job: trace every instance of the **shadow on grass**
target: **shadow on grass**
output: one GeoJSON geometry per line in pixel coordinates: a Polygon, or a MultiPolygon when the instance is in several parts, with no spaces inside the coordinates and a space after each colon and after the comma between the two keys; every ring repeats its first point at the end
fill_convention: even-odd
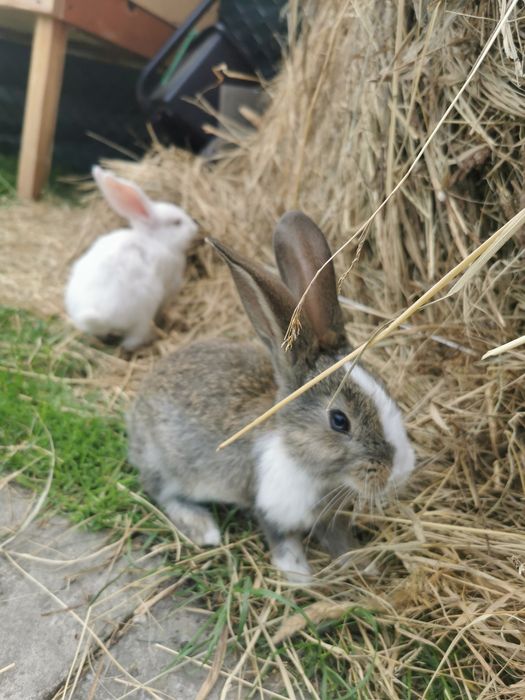
{"type": "MultiPolygon", "coordinates": [[[[80,204],[81,198],[75,182],[75,177],[68,171],[59,165],[53,167],[50,176],[49,181],[44,190],[43,197],[55,197],[69,202],[72,204],[80,204]]],[[[14,155],[10,155],[0,154],[0,206],[8,204],[15,200],[17,196],[16,191],[16,186],[18,163],[18,158],[14,155]]]]}

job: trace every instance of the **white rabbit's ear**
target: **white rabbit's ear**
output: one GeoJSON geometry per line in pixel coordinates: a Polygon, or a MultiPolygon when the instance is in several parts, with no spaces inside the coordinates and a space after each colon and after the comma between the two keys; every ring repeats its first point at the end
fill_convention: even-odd
{"type": "Polygon", "coordinates": [[[143,225],[151,225],[155,223],[156,217],[152,203],[149,199],[139,187],[133,183],[121,178],[116,177],[113,173],[104,170],[98,166],[92,167],[92,174],[98,186],[106,200],[114,211],[132,223],[139,223],[143,225]]]}
{"type": "Polygon", "coordinates": [[[263,267],[241,257],[215,239],[206,239],[227,263],[247,314],[258,334],[270,350],[276,366],[280,373],[286,375],[288,380],[297,378],[304,363],[310,364],[317,356],[319,351],[317,341],[312,333],[307,320],[302,321],[300,333],[289,351],[285,351],[282,346],[296,303],[291,293],[278,277],[270,273],[263,267]]]}
{"type": "Polygon", "coordinates": [[[330,351],[338,351],[348,346],[341,308],[338,301],[336,280],[333,264],[330,260],[331,252],[325,237],[321,231],[311,219],[300,211],[291,211],[284,214],[278,222],[274,231],[273,240],[274,253],[281,277],[294,296],[299,301],[318,270],[326,263],[326,265],[310,289],[304,301],[304,311],[317,338],[322,349],[330,351]]]}

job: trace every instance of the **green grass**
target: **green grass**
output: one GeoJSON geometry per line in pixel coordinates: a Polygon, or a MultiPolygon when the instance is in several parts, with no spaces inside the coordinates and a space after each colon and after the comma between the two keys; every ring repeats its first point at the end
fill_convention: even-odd
{"type": "MultiPolygon", "coordinates": [[[[174,541],[163,522],[132,497],[141,490],[137,473],[126,464],[126,440],[121,409],[108,410],[103,395],[78,383],[92,369],[84,355],[65,341],[65,329],[58,320],[42,320],[24,312],[0,307],[0,477],[18,470],[17,482],[42,493],[51,472],[53,476],[45,507],[93,529],[108,528],[117,535],[135,523],[143,547],[174,541]]],[[[273,646],[262,633],[251,651],[257,662],[263,685],[275,683],[275,663],[277,659],[301,688],[305,683],[293,662],[292,653],[298,658],[304,674],[322,699],[333,700],[376,700],[377,660],[392,648],[403,648],[411,663],[399,668],[397,683],[406,700],[417,700],[426,690],[426,700],[457,699],[468,697],[444,665],[429,689],[427,685],[452,640],[443,637],[438,646],[420,642],[393,625],[382,623],[373,612],[355,606],[339,618],[317,626],[308,623],[305,636],[298,635],[290,642],[273,646]]],[[[172,555],[166,561],[170,568],[167,575],[186,582],[174,599],[174,605],[196,605],[209,611],[196,635],[185,643],[170,667],[193,655],[211,664],[224,631],[235,634],[227,650],[236,659],[266,614],[268,621],[299,612],[316,599],[307,591],[281,592],[258,582],[251,560],[268,573],[267,564],[254,521],[230,508],[218,507],[216,512],[229,545],[228,549],[205,552],[184,544],[178,560],[172,555]]],[[[449,657],[454,667],[459,667],[462,648],[458,646],[449,657]]]]}
{"type": "Polygon", "coordinates": [[[20,470],[19,483],[37,490],[43,489],[52,468],[53,478],[48,498],[48,506],[68,515],[76,522],[88,520],[92,528],[116,527],[124,516],[133,521],[145,514],[126,492],[117,488],[117,481],[134,491],[138,490],[138,477],[126,463],[126,445],[122,416],[101,413],[101,403],[75,394],[71,380],[86,377],[87,363],[77,355],[55,351],[64,337],[59,323],[46,323],[27,314],[7,309],[0,309],[0,443],[2,447],[0,471],[20,470]]]}
{"type": "MultiPolygon", "coordinates": [[[[396,686],[400,696],[410,700],[420,699],[426,692],[425,700],[458,700],[474,697],[467,694],[464,687],[451,677],[446,667],[440,670],[430,685],[430,681],[451,641],[450,637],[444,637],[439,647],[411,640],[407,644],[406,637],[391,625],[382,625],[373,612],[356,606],[337,619],[317,626],[307,624],[308,640],[297,635],[293,640],[273,648],[264,636],[260,636],[253,650],[258,662],[262,687],[270,687],[276,676],[272,673],[273,663],[278,656],[292,678],[300,678],[290,659],[290,648],[299,660],[306,677],[323,700],[377,700],[379,696],[376,690],[378,672],[376,662],[378,654],[388,657],[390,647],[399,648],[402,639],[405,653],[413,657],[408,668],[398,669],[396,686]]],[[[257,588],[248,572],[233,584],[225,563],[217,564],[204,575],[196,573],[186,587],[193,592],[179,601],[181,605],[209,606],[210,612],[194,635],[179,649],[177,658],[169,667],[182,663],[189,657],[197,657],[208,663],[212,662],[220,637],[231,621],[237,621],[234,630],[238,641],[229,647],[242,652],[244,648],[242,641],[245,629],[256,628],[266,605],[273,605],[276,615],[281,615],[283,611],[300,612],[301,606],[310,602],[306,593],[278,594],[274,590],[257,588]]],[[[468,651],[460,646],[450,658],[454,667],[460,667],[462,652],[467,655],[468,651]]],[[[464,679],[471,683],[468,672],[463,669],[464,679]]],[[[298,687],[304,687],[305,683],[298,680],[298,687]]],[[[408,635],[412,635],[414,630],[407,628],[408,635]]],[[[240,565],[236,570],[243,571],[240,565]]]]}
{"type": "Polygon", "coordinates": [[[16,183],[17,161],[16,157],[0,154],[0,197],[7,196],[14,196],[16,187],[16,183]]]}

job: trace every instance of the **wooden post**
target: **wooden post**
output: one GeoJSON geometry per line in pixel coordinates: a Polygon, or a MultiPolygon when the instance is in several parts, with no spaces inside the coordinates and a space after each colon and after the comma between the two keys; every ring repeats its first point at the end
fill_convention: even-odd
{"type": "Polygon", "coordinates": [[[38,15],[33,36],[31,59],[25,106],[18,174],[17,188],[20,197],[33,199],[39,196],[50,172],[54,137],[62,82],[67,40],[67,24],[50,16],[38,15]]]}

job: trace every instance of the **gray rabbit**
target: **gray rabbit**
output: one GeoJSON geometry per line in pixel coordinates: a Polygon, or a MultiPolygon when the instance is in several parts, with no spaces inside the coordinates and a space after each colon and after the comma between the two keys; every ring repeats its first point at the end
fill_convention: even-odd
{"type": "Polygon", "coordinates": [[[396,491],[413,472],[415,460],[399,408],[378,380],[359,364],[342,368],[283,408],[274,417],[226,449],[216,452],[217,444],[350,351],[338,300],[334,270],[331,261],[322,271],[306,297],[301,314],[301,330],[290,351],[281,346],[296,304],[319,268],[330,258],[330,249],[320,229],[302,212],[288,212],[279,220],[272,241],[281,279],[214,240],[208,241],[228,264],[247,314],[264,345],[216,339],[195,343],[163,359],[145,380],[128,417],[129,459],[140,470],[146,491],[163,508],[175,525],[197,545],[219,545],[220,532],[205,503],[220,502],[253,509],[267,538],[274,566],[292,581],[307,582],[311,572],[300,540],[309,530],[333,556],[341,556],[353,546],[348,520],[335,515],[343,500],[353,498],[372,499],[396,491]]]}

